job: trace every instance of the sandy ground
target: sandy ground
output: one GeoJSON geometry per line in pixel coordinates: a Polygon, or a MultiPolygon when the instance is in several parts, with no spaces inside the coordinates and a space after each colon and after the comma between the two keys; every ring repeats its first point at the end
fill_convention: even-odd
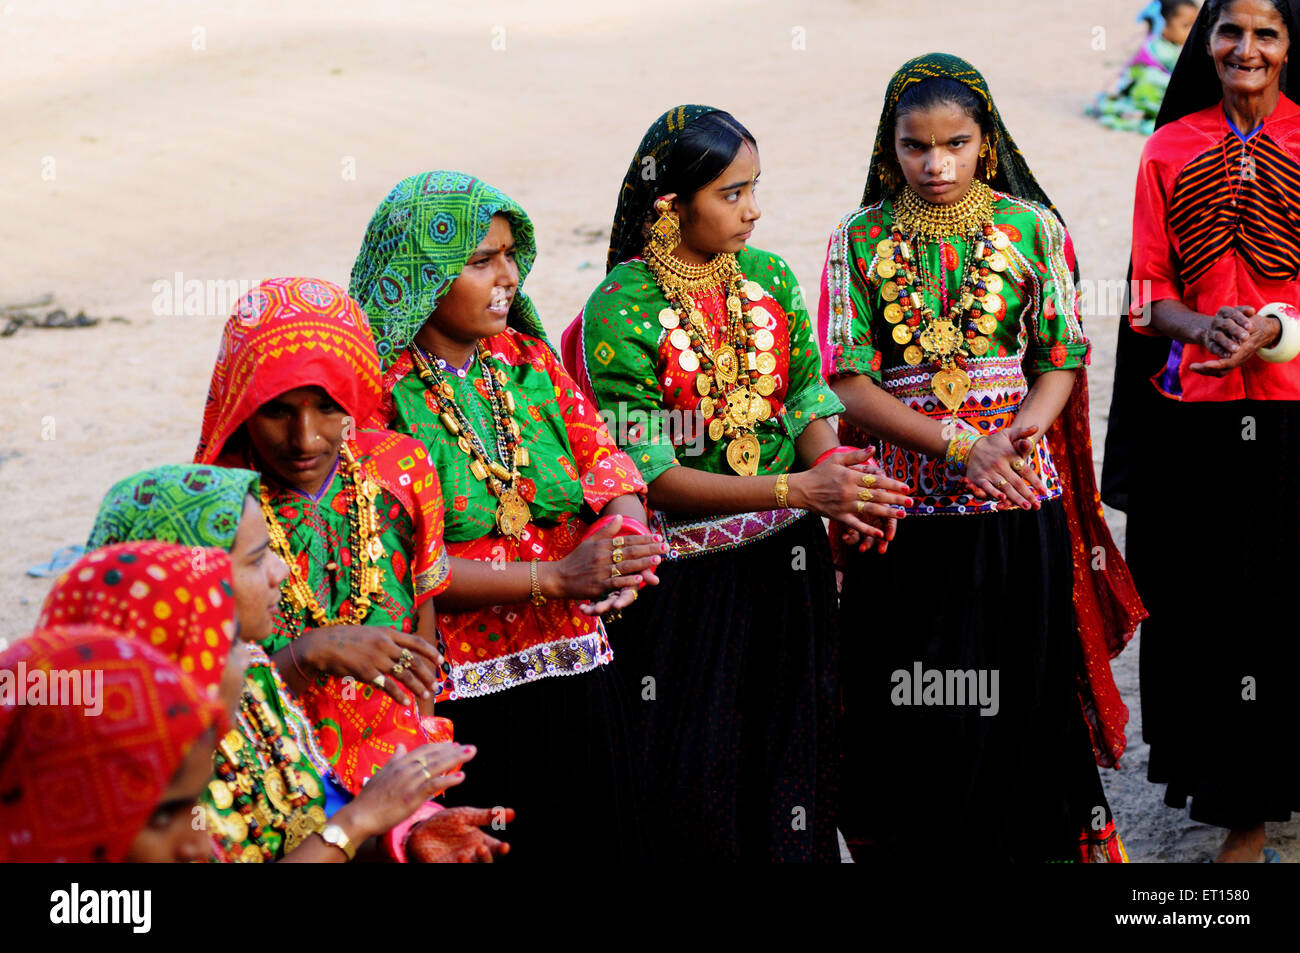
{"type": "MultiPolygon", "coordinates": [[[[191,457],[229,288],[280,275],[317,275],[345,284],[371,210],[400,177],[435,167],[468,169],[516,197],[535,218],[541,253],[528,287],[551,331],[558,334],[599,280],[619,182],[641,134],[663,109],[683,101],[729,108],[756,134],[762,151],[764,215],[754,243],[785,255],[814,300],[827,236],[839,217],[858,203],[886,81],[904,58],[939,48],[965,56],[984,71],[1009,127],[1070,225],[1087,280],[1123,280],[1139,137],[1103,130],[1079,113],[1139,42],[1135,0],[1027,0],[1015,6],[1016,26],[990,28],[987,6],[946,0],[911,6],[874,0],[826,0],[818,3],[663,0],[647,5],[574,0],[543,3],[329,2],[0,2],[0,305],[53,291],[60,306],[127,320],[81,330],[23,330],[0,344],[0,501],[5,545],[0,553],[0,638],[14,639],[30,627],[49,583],[23,573],[60,546],[84,540],[100,498],[111,482],[142,467],[191,457]],[[213,289],[211,302],[172,297],[177,276],[213,289]]],[[[1218,835],[1161,805],[1159,790],[1147,783],[1138,719],[1136,642],[1115,664],[1134,717],[1123,771],[1105,773],[1112,804],[1134,860],[1197,861],[1209,853],[1218,835]]],[[[1094,450],[1100,459],[1111,380],[1115,311],[1099,302],[1088,322],[1096,344],[1092,366],[1094,450]]],[[[1271,826],[1272,841],[1299,858],[1300,822],[1271,826]]]]}

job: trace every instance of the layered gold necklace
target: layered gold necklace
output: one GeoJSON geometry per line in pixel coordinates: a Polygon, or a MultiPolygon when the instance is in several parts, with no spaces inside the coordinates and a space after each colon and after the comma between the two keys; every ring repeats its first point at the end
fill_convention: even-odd
{"type": "Polygon", "coordinates": [[[962,200],[946,207],[926,202],[909,187],[893,199],[894,218],[889,237],[877,243],[875,273],[882,280],[881,293],[886,302],[884,317],[892,326],[892,340],[904,347],[903,358],[910,366],[928,361],[940,365],[930,380],[932,392],[955,418],[971,388],[971,379],[965,368],[966,360],[989,352],[1004,302],[999,293],[1004,286],[1000,275],[1009,265],[1004,251],[1011,242],[993,223],[993,193],[984,183],[975,180],[962,200]],[[948,301],[941,257],[938,284],[942,317],[923,299],[919,264],[924,258],[923,243],[937,243],[944,239],[964,239],[968,242],[964,279],[956,295],[948,301]]]}
{"type": "Polygon", "coordinates": [[[516,404],[513,394],[506,388],[508,378],[504,370],[496,366],[486,345],[480,339],[476,350],[492,414],[496,453],[490,454],[465,412],[454,399],[454,390],[439,366],[417,345],[413,344],[410,349],[417,372],[428,389],[432,408],[459,447],[470,459],[469,469],[476,479],[486,482],[489,492],[498,500],[495,521],[500,533],[519,541],[531,518],[531,509],[519,489],[522,478],[519,467],[529,465],[529,452],[523,445],[521,430],[514,418],[516,404]]]}
{"type": "MultiPolygon", "coordinates": [[[[349,444],[345,440],[340,451],[341,474],[350,530],[349,543],[352,561],[349,572],[349,612],[331,620],[326,609],[321,605],[292,551],[286,532],[275,514],[265,482],[260,486],[260,502],[272,549],[289,567],[290,577],[283,589],[280,606],[287,636],[294,638],[306,625],[304,609],[317,627],[363,624],[371,609],[372,598],[382,590],[383,569],[376,564],[386,553],[379,536],[378,519],[374,503],[379,490],[356,459],[349,444]]],[[[326,568],[337,566],[332,561],[326,568]]]]}
{"type": "Polygon", "coordinates": [[[772,416],[768,398],[776,389],[776,357],[770,352],[776,341],[771,329],[756,327],[752,306],[765,296],[759,283],[745,278],[733,253],[720,254],[702,265],[690,265],[650,244],[643,255],[669,305],[657,316],[676,352],[678,365],[689,374],[699,371],[695,381],[700,410],[706,421],[709,439],[715,442],[727,438],[726,461],[733,471],[741,475],[756,476],[762,451],[754,430],[757,423],[772,416]],[[716,347],[706,337],[707,321],[695,298],[720,291],[725,292],[728,317],[726,330],[716,347]]]}

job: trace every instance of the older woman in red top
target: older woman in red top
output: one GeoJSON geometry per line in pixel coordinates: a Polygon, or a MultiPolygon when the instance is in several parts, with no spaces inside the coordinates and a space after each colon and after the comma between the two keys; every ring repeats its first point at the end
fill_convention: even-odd
{"type": "Polygon", "coordinates": [[[1190,797],[1192,819],[1229,829],[1217,859],[1227,862],[1276,858],[1264,849],[1266,820],[1287,820],[1300,805],[1300,784],[1291,754],[1300,724],[1300,708],[1289,680],[1300,659],[1294,638],[1281,638],[1268,619],[1288,585],[1287,566],[1269,549],[1300,534],[1299,471],[1294,449],[1300,441],[1300,309],[1300,109],[1281,87],[1300,12],[1295,0],[1208,0],[1171,80],[1156,131],[1145,148],[1138,174],[1133,232],[1131,324],[1121,334],[1104,485],[1107,501],[1128,511],[1128,560],[1151,617],[1143,626],[1141,669],[1144,736],[1151,746],[1149,780],[1167,784],[1165,803],[1182,808],[1190,797]],[[1227,507],[1214,507],[1215,488],[1187,478],[1195,460],[1208,461],[1234,485],[1227,507]]]}

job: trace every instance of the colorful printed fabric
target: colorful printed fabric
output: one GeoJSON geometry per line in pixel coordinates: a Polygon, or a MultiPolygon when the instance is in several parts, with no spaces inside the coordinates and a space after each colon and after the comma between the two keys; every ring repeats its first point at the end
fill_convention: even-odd
{"type": "Polygon", "coordinates": [[[366,314],[339,286],[317,278],[279,278],[264,282],[242,298],[225,326],[212,376],[195,463],[213,463],[223,455],[242,451],[247,441],[241,425],[263,404],[294,388],[319,385],[358,423],[370,416],[379,399],[379,366],[366,314]]]}
{"type": "Polygon", "coordinates": [[[508,318],[509,326],[545,341],[545,333],[531,301],[521,290],[537,254],[533,226],[525,211],[504,193],[464,172],[438,170],[411,176],[398,183],[374,212],[351,273],[349,290],[371,318],[376,348],[384,369],[392,365],[411,343],[485,237],[496,213],[508,217],[513,231],[520,288],[513,300],[508,318]]]}
{"type": "MultiPolygon", "coordinates": [[[[410,633],[416,630],[418,608],[450,584],[449,559],[442,542],[443,499],[425,448],[416,440],[392,432],[361,430],[349,445],[361,466],[381,487],[375,501],[379,538],[385,553],[375,565],[383,572],[383,585],[363,623],[410,633]],[[437,543],[432,554],[413,543],[424,538],[437,543]]],[[[390,695],[371,686],[318,673],[301,698],[325,756],[342,782],[353,794],[390,759],[399,744],[409,749],[428,742],[414,699],[404,709],[390,695]]],[[[355,557],[349,548],[350,532],[344,476],[336,471],[317,498],[273,484],[268,485],[270,505],[285,533],[297,565],[331,619],[350,613],[350,567],[355,557]]],[[[274,632],[262,645],[268,652],[278,652],[301,632],[316,625],[305,608],[286,621],[282,603],[273,614],[274,632]]]]}
{"type": "MultiPolygon", "coordinates": [[[[1020,298],[1023,318],[1078,321],[1072,280],[1078,272],[1073,250],[1054,205],[1042,190],[1002,122],[982,76],[966,61],[942,53],[909,60],[890,81],[861,209],[845,217],[830,240],[817,324],[827,376],[847,372],[869,373],[875,357],[869,352],[835,351],[835,345],[860,345],[869,341],[853,339],[850,329],[857,314],[843,309],[855,306],[850,288],[854,268],[865,274],[867,266],[849,255],[848,226],[874,208],[884,217],[888,189],[902,188],[902,181],[892,181],[883,159],[893,147],[894,108],[907,85],[943,75],[966,85],[984,100],[994,123],[998,170],[990,185],[1001,194],[997,204],[1032,212],[1034,242],[1025,243],[1026,228],[1011,222],[1020,234],[1014,249],[1024,281],[1004,283],[1004,291],[1020,298]],[[1022,296],[1029,278],[1041,283],[1037,302],[1022,296]],[[1047,302],[1053,300],[1055,315],[1047,313],[1047,302]],[[1049,274],[1055,287],[1048,293],[1046,278],[1049,274]],[[855,356],[867,360],[852,365],[855,356]]],[[[1093,469],[1086,368],[1080,365],[1067,406],[1038,443],[1051,448],[1071,537],[1076,625],[1083,662],[1076,674],[1079,700],[1098,765],[1115,766],[1126,745],[1127,710],[1115,684],[1109,662],[1126,644],[1147,613],[1105,521],[1093,469]],[[1092,569],[1098,553],[1104,557],[1105,572],[1092,569]]],[[[1045,369],[1065,366],[1075,341],[1058,337],[1049,345],[1045,369]]],[[[870,301],[859,291],[857,308],[879,308],[879,300],[870,301]]],[[[841,527],[830,526],[832,548],[840,545],[841,527]]],[[[880,372],[889,353],[874,349],[881,358],[880,372]]],[[[847,422],[841,420],[842,435],[852,432],[847,422]]],[[[1031,351],[1024,356],[1037,360],[1044,353],[1031,351]]],[[[1045,464],[1038,455],[1035,466],[1045,464]]]]}
{"type": "MultiPolygon", "coordinates": [[[[1008,262],[992,345],[985,356],[967,358],[966,369],[972,380],[971,390],[957,415],[961,428],[979,434],[991,434],[1010,424],[1029,389],[1029,379],[1054,369],[1074,369],[1084,365],[1089,347],[1078,315],[1074,281],[1065,254],[1067,239],[1062,223],[1043,206],[995,191],[994,224],[1012,243],[1002,251],[1008,262]]],[[[884,315],[883,281],[876,273],[878,241],[889,235],[893,219],[893,204],[888,200],[847,215],[831,238],[823,297],[831,302],[825,351],[830,375],[864,374],[912,409],[938,421],[950,416],[929,385],[938,364],[908,365],[884,315]]],[[[916,490],[915,516],[995,512],[999,503],[974,497],[962,481],[949,477],[942,458],[932,459],[903,447],[881,442],[880,463],[890,474],[916,490]]],[[[967,268],[965,242],[915,242],[919,273],[928,276],[918,290],[930,307],[940,313],[942,299],[955,295],[967,268]]],[[[1060,493],[1048,439],[1038,441],[1031,462],[1055,499],[1060,493]]],[[[863,446],[868,438],[843,421],[845,441],[863,446]]]]}
{"type": "Polygon", "coordinates": [[[179,664],[206,697],[215,701],[235,635],[235,604],[230,556],[216,548],[196,548],[155,541],[138,541],[107,546],[85,555],[55,582],[44,603],[36,628],[82,624],[97,624],[140,639],[179,664]]]}
{"type": "Polygon", "coordinates": [[[1122,131],[1136,131],[1147,135],[1151,134],[1173,70],[1182,48],[1157,34],[1148,39],[1131,59],[1110,89],[1100,94],[1087,111],[1107,127],[1122,131]]]}
{"type": "MultiPolygon", "coordinates": [[[[708,440],[695,383],[703,369],[687,372],[678,363],[680,352],[656,318],[669,304],[644,261],[636,257],[615,267],[587,302],[582,313],[582,348],[590,384],[605,418],[618,421],[613,433],[648,482],[674,466],[682,465],[714,473],[735,473],[726,462],[727,441],[708,440]]],[[[761,450],[758,475],[788,473],[796,463],[795,442],[811,421],[840,413],[844,408],[822,377],[820,357],[800,288],[785,262],[773,254],[747,246],[736,255],[742,272],[761,286],[765,296],[751,307],[755,324],[773,333],[776,389],[768,399],[772,415],[754,427],[761,450]]],[[[728,316],[723,289],[693,299],[704,314],[712,347],[727,335],[728,316]]]]}
{"type": "MultiPolygon", "coordinates": [[[[445,539],[451,556],[485,561],[560,560],[575,548],[588,529],[579,515],[584,507],[598,514],[612,498],[646,491],[635,465],[616,445],[605,426],[545,342],[510,329],[484,340],[496,363],[506,374],[505,389],[514,396],[516,420],[531,460],[521,470],[520,492],[530,505],[531,519],[519,542],[495,531],[496,500],[482,481],[476,480],[468,469],[466,456],[431,408],[425,384],[414,371],[409,351],[404,352],[384,376],[385,396],[376,423],[412,435],[426,446],[443,483],[447,500],[445,539]]],[[[579,613],[575,601],[552,600],[540,608],[527,603],[472,610],[439,612],[439,624],[446,641],[451,669],[450,697],[457,698],[502,690],[535,678],[586,671],[612,658],[599,619],[579,613]]],[[[493,422],[481,370],[476,362],[464,379],[449,373],[456,400],[480,435],[491,437],[493,422]]]]}
{"type": "MultiPolygon", "coordinates": [[[[246,712],[249,705],[266,702],[276,729],[295,744],[299,754],[292,769],[310,801],[295,811],[310,815],[323,829],[324,820],[349,798],[337,786],[326,758],[306,718],[265,652],[254,644],[234,727],[218,743],[219,748],[237,751],[242,764],[256,766],[250,771],[255,790],[250,792],[253,808],[242,811],[238,800],[223,808],[216,805],[211,784],[201,797],[221,859],[230,862],[261,862],[281,859],[285,852],[284,836],[268,822],[283,783],[259,730],[246,712]],[[254,840],[248,820],[254,819],[263,827],[265,854],[254,840]]],[[[379,691],[368,685],[364,688],[379,691]]]]}
{"type": "Polygon", "coordinates": [[[117,483],[108,491],[101,505],[86,548],[93,550],[110,544],[139,540],[156,540],[200,547],[213,547],[229,551],[233,544],[247,495],[258,496],[259,480],[256,473],[209,466],[169,464],[141,471],[117,483]]]}
{"type": "Polygon", "coordinates": [[[658,183],[665,180],[669,172],[672,153],[683,130],[697,119],[720,110],[702,105],[682,105],[670,109],[656,120],[645,134],[629,166],[621,187],[615,213],[607,259],[607,274],[621,263],[639,255],[645,243],[645,229],[649,222],[654,201],[660,193],[658,183]]]}
{"type": "Polygon", "coordinates": [[[220,712],[178,666],[144,643],[102,626],[80,625],[40,629],[0,654],[0,862],[122,862],[136,835],[144,827],[191,746],[217,722],[220,712]],[[94,685],[95,700],[79,691],[82,685],[94,685]],[[56,685],[68,694],[54,698],[56,685]]]}
{"type": "MultiPolygon", "coordinates": [[[[1219,103],[1161,127],[1146,144],[1139,167],[1133,221],[1131,327],[1141,335],[1159,336],[1150,325],[1149,307],[1158,300],[1176,300],[1201,314],[1214,314],[1225,304],[1259,308],[1274,301],[1300,306],[1300,147],[1300,107],[1283,95],[1272,113],[1256,131],[1234,130],[1219,103]]],[[[1190,372],[1190,364],[1214,360],[1215,356],[1198,344],[1170,342],[1168,359],[1150,380],[1167,397],[1189,401],[1300,400],[1300,362],[1273,364],[1256,357],[1218,377],[1190,372]]]]}
{"type": "Polygon", "coordinates": [[[945,77],[960,82],[976,94],[986,106],[994,127],[990,145],[997,157],[997,172],[988,183],[994,189],[1045,206],[1060,219],[1060,214],[1039,184],[1001,118],[986,81],[971,63],[950,54],[930,53],[908,61],[894,74],[887,88],[861,206],[874,206],[903,184],[897,169],[897,161],[894,157],[894,111],[901,96],[909,86],[932,78],[945,77]]]}
{"type": "MultiPolygon", "coordinates": [[[[230,367],[214,371],[200,452],[205,460],[252,469],[258,466],[246,439],[230,439],[243,433],[244,423],[263,403],[297,387],[321,386],[358,424],[373,413],[380,389],[377,357],[365,314],[340,287],[307,279],[282,279],[259,286],[240,304],[228,322],[224,337],[230,367]],[[255,324],[246,317],[256,311],[255,324]]],[[[377,565],[383,572],[383,590],[362,623],[414,632],[418,608],[449,584],[449,560],[442,541],[443,503],[438,477],[421,442],[396,433],[359,430],[348,444],[356,459],[381,489],[375,501],[385,553],[377,565]]],[[[301,700],[342,782],[353,792],[385,764],[400,743],[409,747],[427,742],[414,701],[403,709],[386,692],[359,691],[351,681],[319,675],[301,700]]],[[[351,552],[345,476],[337,468],[315,501],[265,475],[268,495],[299,566],[332,619],[349,612],[351,552]]],[[[263,646],[273,652],[284,648],[295,635],[316,624],[308,618],[286,620],[276,613],[276,629],[263,646]]]]}

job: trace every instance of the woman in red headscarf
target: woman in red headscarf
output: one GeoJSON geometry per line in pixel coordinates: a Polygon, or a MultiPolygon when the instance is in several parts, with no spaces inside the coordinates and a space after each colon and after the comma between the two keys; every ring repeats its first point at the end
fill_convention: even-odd
{"type": "Polygon", "coordinates": [[[432,598],[449,584],[449,561],[442,542],[443,505],[438,477],[421,442],[389,431],[357,429],[356,423],[373,415],[380,398],[379,363],[366,315],[342,288],[315,278],[281,278],[264,282],[242,299],[226,325],[212,378],[195,462],[260,471],[261,504],[273,551],[291,567],[270,637],[263,643],[292,690],[300,696],[330,764],[354,794],[398,749],[450,738],[450,724],[430,719],[440,663],[432,598]]]}
{"type": "Polygon", "coordinates": [[[99,626],[79,625],[39,629],[0,655],[0,862],[50,862],[193,861],[209,855],[208,834],[191,823],[198,799],[210,776],[214,730],[223,717],[219,706],[173,662],[140,641],[99,626]]]}

